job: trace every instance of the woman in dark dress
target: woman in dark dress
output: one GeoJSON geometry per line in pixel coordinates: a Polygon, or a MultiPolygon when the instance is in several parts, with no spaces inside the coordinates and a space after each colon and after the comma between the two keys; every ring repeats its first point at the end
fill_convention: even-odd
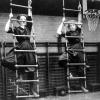
{"type": "MultiPolygon", "coordinates": [[[[19,27],[15,27],[13,28],[9,26],[11,26],[11,22],[12,14],[8,15],[10,16],[8,21],[5,27],[5,31],[8,33],[12,33],[16,35],[29,35],[31,34],[32,22],[25,22],[28,21],[32,21],[32,17],[30,16],[31,15],[27,16],[23,14],[20,15],[16,18],[21,21],[18,21],[19,25],[19,27]]],[[[35,53],[31,52],[28,53],[27,51],[27,53],[23,52],[19,53],[17,53],[17,64],[22,65],[34,65],[36,64],[35,53]]],[[[11,70],[16,70],[16,67],[14,66],[15,64],[15,59],[14,48],[10,50],[6,55],[6,56],[2,61],[2,65],[5,67],[9,68],[11,70]]],[[[18,42],[18,46],[17,44],[16,49],[21,50],[34,50],[34,46],[30,43],[30,37],[16,37],[16,38],[18,42]]],[[[21,70],[24,71],[24,69],[21,70]]],[[[26,69],[28,70],[27,67],[26,69]]]]}
{"type": "MultiPolygon", "coordinates": [[[[27,16],[23,14],[21,14],[17,17],[19,25],[18,27],[13,27],[12,29],[11,24],[11,18],[13,17],[12,13],[10,13],[9,18],[9,19],[6,24],[5,29],[6,32],[8,33],[12,33],[16,35],[31,35],[32,23],[32,15],[31,10],[28,10],[28,16],[27,16]]],[[[36,56],[34,52],[18,52],[16,55],[17,61],[17,65],[36,65],[37,63],[36,57],[34,56],[36,56]]],[[[6,56],[3,60],[2,58],[1,64],[5,67],[13,71],[17,70],[16,69],[15,64],[16,64],[15,57],[14,48],[12,48],[6,55],[6,56]]],[[[16,37],[16,39],[18,42],[17,46],[15,48],[18,50],[34,50],[34,45],[32,45],[30,41],[30,37],[23,37],[19,36],[21,37],[16,37]]],[[[19,73],[19,78],[26,79],[28,78],[30,80],[34,79],[35,75],[34,77],[34,72],[31,71],[34,71],[35,68],[33,67],[29,67],[31,68],[17,68],[17,69],[19,73]],[[26,77],[23,77],[23,73],[24,75],[27,70],[28,72],[26,77]]],[[[31,93],[35,95],[36,96],[37,96],[36,87],[37,86],[32,86],[36,84],[34,83],[30,83],[31,88],[30,92],[31,90],[31,93]]]]}
{"type": "MultiPolygon", "coordinates": [[[[74,20],[69,20],[71,21],[67,21],[70,23],[66,25],[68,26],[64,26],[63,23],[64,22],[63,20],[59,27],[57,32],[60,37],[62,37],[67,38],[68,46],[68,47],[66,48],[71,49],[67,51],[66,49],[65,51],[59,58],[59,65],[65,67],[67,66],[67,60],[68,62],[77,63],[84,63],[84,55],[83,51],[76,51],[72,49],[81,49],[79,50],[83,49],[83,48],[82,44],[83,45],[81,41],[81,38],[76,38],[72,37],[74,38],[66,37],[67,36],[80,36],[81,34],[81,25],[77,25],[76,23],[78,23],[74,20]],[[67,55],[68,52],[68,57],[67,55]]],[[[81,66],[75,66],[76,69],[74,73],[78,75],[79,77],[83,77],[84,75],[84,68],[81,64],[81,66]]],[[[88,92],[89,91],[82,86],[84,86],[83,84],[84,80],[82,78],[80,81],[81,87],[84,92],[88,92]]],[[[85,56],[86,68],[89,68],[88,61],[87,63],[87,59],[85,56]]]]}

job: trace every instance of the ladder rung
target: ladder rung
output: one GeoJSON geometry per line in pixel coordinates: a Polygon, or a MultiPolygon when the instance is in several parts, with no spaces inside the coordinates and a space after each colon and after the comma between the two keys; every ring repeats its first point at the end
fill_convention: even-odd
{"type": "MultiPolygon", "coordinates": [[[[13,18],[9,20],[13,21],[17,21],[22,22],[22,20],[18,20],[18,19],[13,18]]],[[[33,23],[33,21],[27,21],[26,19],[26,23],[27,22],[33,23]]]]}
{"type": "Polygon", "coordinates": [[[14,37],[35,37],[35,35],[17,35],[13,34],[14,37]]]}
{"type": "Polygon", "coordinates": [[[70,11],[80,12],[82,10],[70,9],[63,8],[63,10],[70,11]]]}
{"type": "Polygon", "coordinates": [[[39,80],[16,80],[16,82],[39,82],[39,80]]]}
{"type": "Polygon", "coordinates": [[[65,50],[72,50],[77,51],[81,51],[85,52],[85,49],[68,49],[68,48],[65,50]]]}
{"type": "Polygon", "coordinates": [[[63,24],[71,24],[82,25],[82,23],[74,22],[75,23],[71,22],[65,22],[67,21],[63,22],[63,24]]]}
{"type": "Polygon", "coordinates": [[[71,76],[67,77],[69,79],[86,79],[86,77],[69,77],[71,76]]]}
{"type": "Polygon", "coordinates": [[[73,93],[84,92],[82,90],[69,90],[68,93],[73,93]]]}
{"type": "Polygon", "coordinates": [[[39,97],[39,93],[37,96],[31,95],[19,96],[17,94],[16,98],[28,98],[35,97],[33,98],[39,97]]]}
{"type": "MultiPolygon", "coordinates": [[[[22,20],[14,19],[16,18],[12,18],[9,20],[14,21],[18,21],[22,22],[22,20]]],[[[26,23],[27,22],[33,23],[33,21],[27,21],[26,19],[26,23]]]]}
{"type": "Polygon", "coordinates": [[[38,63],[37,65],[15,65],[15,67],[38,67],[38,63]]]}
{"type": "Polygon", "coordinates": [[[83,38],[83,36],[65,36],[65,38],[83,38]]]}
{"type": "Polygon", "coordinates": [[[14,6],[19,7],[26,8],[30,9],[28,8],[32,9],[32,7],[25,6],[16,4],[10,3],[10,6],[14,6]]]}
{"type": "Polygon", "coordinates": [[[36,52],[36,50],[18,50],[14,49],[15,52],[36,52]]]}
{"type": "Polygon", "coordinates": [[[86,63],[67,63],[67,65],[86,65],[86,63]]]}

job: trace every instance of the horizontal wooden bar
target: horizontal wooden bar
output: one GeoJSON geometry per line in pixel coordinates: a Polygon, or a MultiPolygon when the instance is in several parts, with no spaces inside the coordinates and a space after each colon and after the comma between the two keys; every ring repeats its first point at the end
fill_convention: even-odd
{"type": "Polygon", "coordinates": [[[84,36],[65,36],[65,38],[84,38],[84,36]]]}
{"type": "Polygon", "coordinates": [[[30,9],[28,8],[32,9],[32,7],[25,6],[16,4],[10,3],[10,6],[20,7],[30,9]]]}
{"type": "Polygon", "coordinates": [[[14,49],[14,52],[36,52],[36,50],[18,50],[14,49]]]}
{"type": "Polygon", "coordinates": [[[68,93],[75,93],[84,92],[82,90],[69,90],[68,93]]]}
{"type": "Polygon", "coordinates": [[[22,80],[18,79],[18,80],[15,81],[18,82],[26,82],[24,83],[28,82],[26,83],[31,82],[39,82],[39,80],[22,80]]]}
{"type": "Polygon", "coordinates": [[[14,66],[18,68],[19,67],[38,67],[37,63],[36,65],[17,65],[17,64],[14,66]]]}
{"type": "Polygon", "coordinates": [[[81,51],[85,52],[85,49],[70,49],[68,48],[65,50],[69,51],[67,50],[76,51],[81,51]]]}
{"type": "Polygon", "coordinates": [[[35,35],[17,35],[13,34],[13,37],[35,37],[35,35]]]}
{"type": "Polygon", "coordinates": [[[86,63],[67,63],[67,65],[86,65],[86,63]]]}
{"type": "MultiPolygon", "coordinates": [[[[15,21],[24,22],[22,20],[17,20],[19,19],[12,18],[11,21],[15,21]]],[[[28,20],[24,21],[27,22],[33,23],[33,21],[26,21],[28,20]]]]}
{"type": "Polygon", "coordinates": [[[70,77],[70,76],[66,78],[68,79],[86,79],[86,77],[72,77],[74,76],[70,77]]]}
{"type": "Polygon", "coordinates": [[[66,21],[62,23],[67,24],[71,24],[82,25],[82,23],[74,22],[66,22],[66,21]]]}
{"type": "Polygon", "coordinates": [[[39,93],[37,96],[31,95],[19,96],[17,94],[16,98],[35,98],[39,97],[39,93]]]}
{"type": "Polygon", "coordinates": [[[63,10],[70,11],[80,12],[82,10],[70,9],[63,8],[63,10]]]}

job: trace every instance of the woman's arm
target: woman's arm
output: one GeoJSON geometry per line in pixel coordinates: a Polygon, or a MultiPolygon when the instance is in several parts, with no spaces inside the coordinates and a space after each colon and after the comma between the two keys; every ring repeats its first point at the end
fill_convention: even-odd
{"type": "Polygon", "coordinates": [[[64,26],[64,24],[63,24],[65,20],[65,16],[64,18],[63,16],[62,21],[57,30],[57,34],[60,35],[62,34],[62,30],[64,26]]]}
{"type": "Polygon", "coordinates": [[[62,20],[62,21],[57,30],[57,34],[60,36],[65,37],[66,32],[68,31],[67,26],[67,24],[64,24],[65,18],[64,16],[62,20]]]}
{"type": "Polygon", "coordinates": [[[62,34],[63,23],[62,21],[57,30],[57,34],[60,35],[62,34]]]}
{"type": "Polygon", "coordinates": [[[5,32],[7,32],[8,34],[9,30],[11,30],[10,26],[11,24],[11,19],[13,16],[12,12],[11,14],[10,12],[9,18],[5,26],[5,32]]]}

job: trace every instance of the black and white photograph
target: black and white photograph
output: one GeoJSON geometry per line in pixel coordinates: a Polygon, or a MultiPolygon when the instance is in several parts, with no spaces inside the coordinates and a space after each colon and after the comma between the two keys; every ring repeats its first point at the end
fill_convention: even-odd
{"type": "Polygon", "coordinates": [[[100,100],[100,0],[0,0],[0,100],[100,100]]]}

